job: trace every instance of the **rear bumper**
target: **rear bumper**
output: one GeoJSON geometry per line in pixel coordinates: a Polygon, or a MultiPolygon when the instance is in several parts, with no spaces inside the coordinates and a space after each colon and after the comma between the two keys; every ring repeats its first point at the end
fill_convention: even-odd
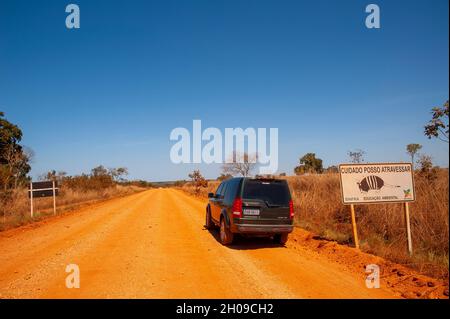
{"type": "Polygon", "coordinates": [[[239,224],[235,224],[235,232],[240,233],[248,233],[263,234],[284,233],[289,233],[293,231],[293,225],[271,225],[239,224]]]}

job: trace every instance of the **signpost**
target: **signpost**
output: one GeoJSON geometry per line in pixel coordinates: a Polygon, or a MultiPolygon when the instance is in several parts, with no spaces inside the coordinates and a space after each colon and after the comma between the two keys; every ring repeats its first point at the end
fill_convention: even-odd
{"type": "Polygon", "coordinates": [[[34,202],[33,204],[35,198],[49,197],[53,197],[53,211],[56,215],[56,197],[59,193],[59,189],[56,181],[43,181],[41,182],[31,182],[29,186],[30,210],[31,219],[34,215],[34,202]]]}
{"type": "Polygon", "coordinates": [[[412,163],[370,163],[366,164],[343,164],[339,165],[339,170],[342,200],[344,205],[350,205],[352,220],[353,233],[356,249],[359,245],[356,226],[355,210],[354,205],[359,204],[390,203],[403,203],[404,207],[406,227],[407,229],[408,251],[412,256],[412,244],[410,224],[410,219],[409,202],[413,202],[415,199],[413,172],[412,163]]]}
{"type": "Polygon", "coordinates": [[[359,249],[359,243],[356,224],[356,219],[354,205],[352,204],[350,205],[351,211],[352,227],[354,240],[356,249],[359,249]]]}

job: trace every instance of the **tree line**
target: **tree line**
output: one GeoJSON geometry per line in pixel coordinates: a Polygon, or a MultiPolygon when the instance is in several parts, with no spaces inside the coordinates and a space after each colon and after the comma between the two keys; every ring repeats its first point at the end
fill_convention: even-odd
{"type": "MultiPolygon", "coordinates": [[[[5,116],[4,112],[0,112],[0,200],[4,202],[11,197],[12,193],[19,189],[27,187],[32,178],[28,175],[31,170],[31,164],[35,153],[28,147],[21,145],[23,133],[19,126],[8,121],[5,116]]],[[[128,170],[126,167],[108,168],[100,165],[90,170],[90,172],[71,176],[65,172],[52,170],[39,176],[39,180],[47,180],[56,181],[64,187],[79,190],[86,190],[103,189],[111,187],[117,184],[128,185],[133,185],[143,187],[150,187],[151,183],[141,180],[133,181],[129,181],[125,178],[128,174],[128,170]]]]}
{"type": "Polygon", "coordinates": [[[66,172],[62,171],[57,172],[53,170],[39,176],[39,180],[49,180],[58,182],[58,184],[71,189],[78,190],[94,190],[110,188],[117,184],[120,184],[126,182],[125,176],[128,175],[128,171],[126,167],[112,168],[106,168],[102,165],[100,165],[91,169],[90,173],[83,173],[79,175],[70,176],[66,172]]]}
{"type": "MultiPolygon", "coordinates": [[[[22,130],[16,125],[6,119],[4,112],[0,112],[0,188],[2,198],[19,188],[23,187],[32,180],[28,175],[31,169],[31,164],[34,154],[31,149],[20,144],[23,136],[22,130]]],[[[152,185],[145,181],[128,181],[124,178],[129,174],[126,167],[112,168],[106,168],[101,165],[92,169],[90,173],[72,176],[68,176],[65,172],[50,171],[39,178],[43,180],[55,180],[71,188],[84,189],[96,189],[110,187],[117,183],[130,184],[147,187],[152,185]]],[[[431,119],[424,127],[424,134],[429,138],[436,138],[446,143],[449,143],[449,101],[446,101],[442,107],[433,107],[431,113],[431,119]]],[[[223,165],[221,174],[218,179],[224,180],[234,176],[249,176],[256,167],[257,155],[241,154],[233,153],[233,158],[238,160],[223,165]]],[[[307,153],[299,159],[299,165],[294,168],[294,173],[298,175],[305,174],[320,174],[329,172],[334,173],[339,169],[334,165],[324,168],[322,159],[318,158],[315,153],[307,153]]],[[[419,153],[423,146],[414,142],[406,146],[406,152],[410,155],[412,164],[417,156],[420,171],[430,173],[434,168],[431,156],[419,153]]],[[[364,163],[365,151],[358,149],[347,152],[351,163],[364,163]]],[[[188,176],[198,188],[207,186],[207,182],[198,169],[188,176]]]]}
{"type": "MultiPolygon", "coordinates": [[[[442,107],[433,107],[431,113],[431,119],[424,127],[424,135],[430,139],[436,138],[446,143],[449,143],[449,101],[446,101],[442,107]]],[[[239,154],[233,153],[233,162],[222,165],[222,174],[216,179],[222,181],[235,176],[250,176],[258,164],[256,163],[257,155],[250,155],[246,153],[239,154]]],[[[439,167],[434,166],[432,162],[432,157],[426,154],[418,153],[422,149],[422,145],[416,143],[406,144],[406,153],[410,156],[413,167],[418,163],[418,171],[432,181],[439,167]]],[[[294,169],[295,175],[311,174],[334,173],[338,173],[338,167],[334,165],[324,168],[322,159],[317,157],[315,153],[308,153],[299,158],[299,164],[294,169]]],[[[346,152],[351,163],[360,164],[365,162],[365,158],[366,152],[360,148],[346,152]]],[[[188,175],[197,190],[207,186],[207,182],[198,169],[188,175]]],[[[285,173],[281,173],[280,176],[285,176],[285,173]]]]}

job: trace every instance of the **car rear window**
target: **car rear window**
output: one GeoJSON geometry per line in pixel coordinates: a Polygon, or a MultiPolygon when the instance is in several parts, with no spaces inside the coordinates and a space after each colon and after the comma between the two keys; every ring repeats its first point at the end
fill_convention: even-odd
{"type": "Polygon", "coordinates": [[[272,205],[288,206],[291,198],[288,186],[285,180],[247,180],[244,185],[243,196],[244,199],[257,199],[265,201],[267,204],[272,205]]]}

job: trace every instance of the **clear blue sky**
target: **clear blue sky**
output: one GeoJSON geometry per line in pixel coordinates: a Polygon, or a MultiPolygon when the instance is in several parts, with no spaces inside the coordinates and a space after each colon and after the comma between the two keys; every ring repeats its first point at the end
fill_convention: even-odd
{"type": "MultiPolygon", "coordinates": [[[[171,129],[179,126],[191,128],[193,119],[201,119],[204,127],[278,127],[280,138],[280,171],[291,173],[300,156],[313,151],[324,160],[325,166],[347,161],[347,151],[356,148],[365,149],[367,161],[406,161],[405,145],[412,142],[423,144],[423,152],[432,155],[436,164],[448,166],[448,145],[437,140],[429,140],[423,136],[423,127],[429,119],[430,107],[442,105],[448,98],[449,74],[448,1],[286,1],[250,0],[106,1],[100,0],[48,1],[0,0],[0,110],[5,112],[8,119],[23,128],[23,143],[35,151],[32,175],[36,176],[51,169],[64,170],[71,174],[86,172],[96,165],[129,167],[130,178],[154,180],[183,179],[194,166],[172,164],[169,158],[171,129]],[[381,8],[381,30],[365,29],[365,5],[376,2],[381,8]],[[81,30],[68,30],[65,26],[65,5],[77,3],[81,10],[81,30]]],[[[207,177],[217,177],[220,167],[199,165],[207,177]]]]}

